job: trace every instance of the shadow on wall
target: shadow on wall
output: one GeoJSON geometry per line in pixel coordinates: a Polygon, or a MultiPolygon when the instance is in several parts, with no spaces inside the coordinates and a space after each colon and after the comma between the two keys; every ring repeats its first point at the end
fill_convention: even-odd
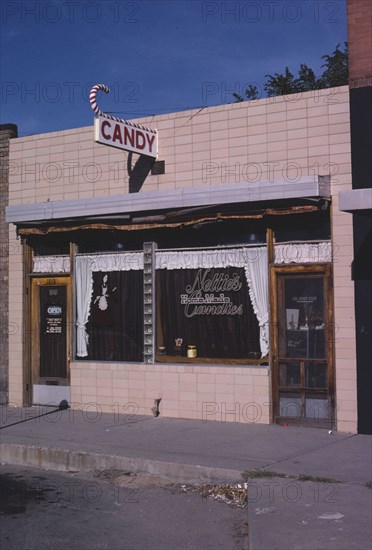
{"type": "Polygon", "coordinates": [[[136,163],[132,166],[133,153],[131,152],[128,154],[127,167],[129,178],[129,193],[135,193],[140,191],[155,162],[155,159],[145,155],[140,155],[136,163]]]}

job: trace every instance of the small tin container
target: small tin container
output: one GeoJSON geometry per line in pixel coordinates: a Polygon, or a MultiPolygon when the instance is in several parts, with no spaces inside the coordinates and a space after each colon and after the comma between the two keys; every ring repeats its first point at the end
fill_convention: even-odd
{"type": "Polygon", "coordinates": [[[187,350],[187,357],[192,358],[198,357],[197,356],[197,349],[195,345],[188,345],[187,350]]]}

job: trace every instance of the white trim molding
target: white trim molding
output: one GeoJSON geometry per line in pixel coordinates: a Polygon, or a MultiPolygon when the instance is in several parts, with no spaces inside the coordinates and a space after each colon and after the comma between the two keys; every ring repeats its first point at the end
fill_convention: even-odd
{"type": "Polygon", "coordinates": [[[372,210],[372,188],[364,188],[362,189],[356,189],[345,191],[339,193],[339,207],[340,211],[351,212],[362,210],[372,210]]]}

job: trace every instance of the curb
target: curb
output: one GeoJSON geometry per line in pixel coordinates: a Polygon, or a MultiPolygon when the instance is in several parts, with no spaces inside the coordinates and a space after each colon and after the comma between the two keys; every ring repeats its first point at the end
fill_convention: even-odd
{"type": "Polygon", "coordinates": [[[228,469],[153,460],[149,459],[89,453],[64,449],[39,447],[25,445],[2,443],[0,447],[0,463],[28,466],[63,472],[73,471],[90,472],[96,470],[114,469],[134,473],[140,473],[160,477],[178,483],[188,483],[192,484],[205,483],[242,483],[241,471],[228,469]]]}

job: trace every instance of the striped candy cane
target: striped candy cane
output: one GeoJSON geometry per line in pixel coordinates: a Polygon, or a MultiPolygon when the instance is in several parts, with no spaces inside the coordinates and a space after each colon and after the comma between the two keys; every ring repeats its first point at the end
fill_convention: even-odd
{"type": "Polygon", "coordinates": [[[98,91],[101,90],[108,94],[110,90],[106,85],[102,84],[98,84],[93,86],[90,92],[90,97],[89,95],[91,107],[94,112],[97,116],[102,116],[109,119],[129,125],[137,128],[142,129],[155,134],[158,132],[152,129],[145,126],[140,125],[105,113],[100,110],[97,104],[96,97],[98,91]]]}

